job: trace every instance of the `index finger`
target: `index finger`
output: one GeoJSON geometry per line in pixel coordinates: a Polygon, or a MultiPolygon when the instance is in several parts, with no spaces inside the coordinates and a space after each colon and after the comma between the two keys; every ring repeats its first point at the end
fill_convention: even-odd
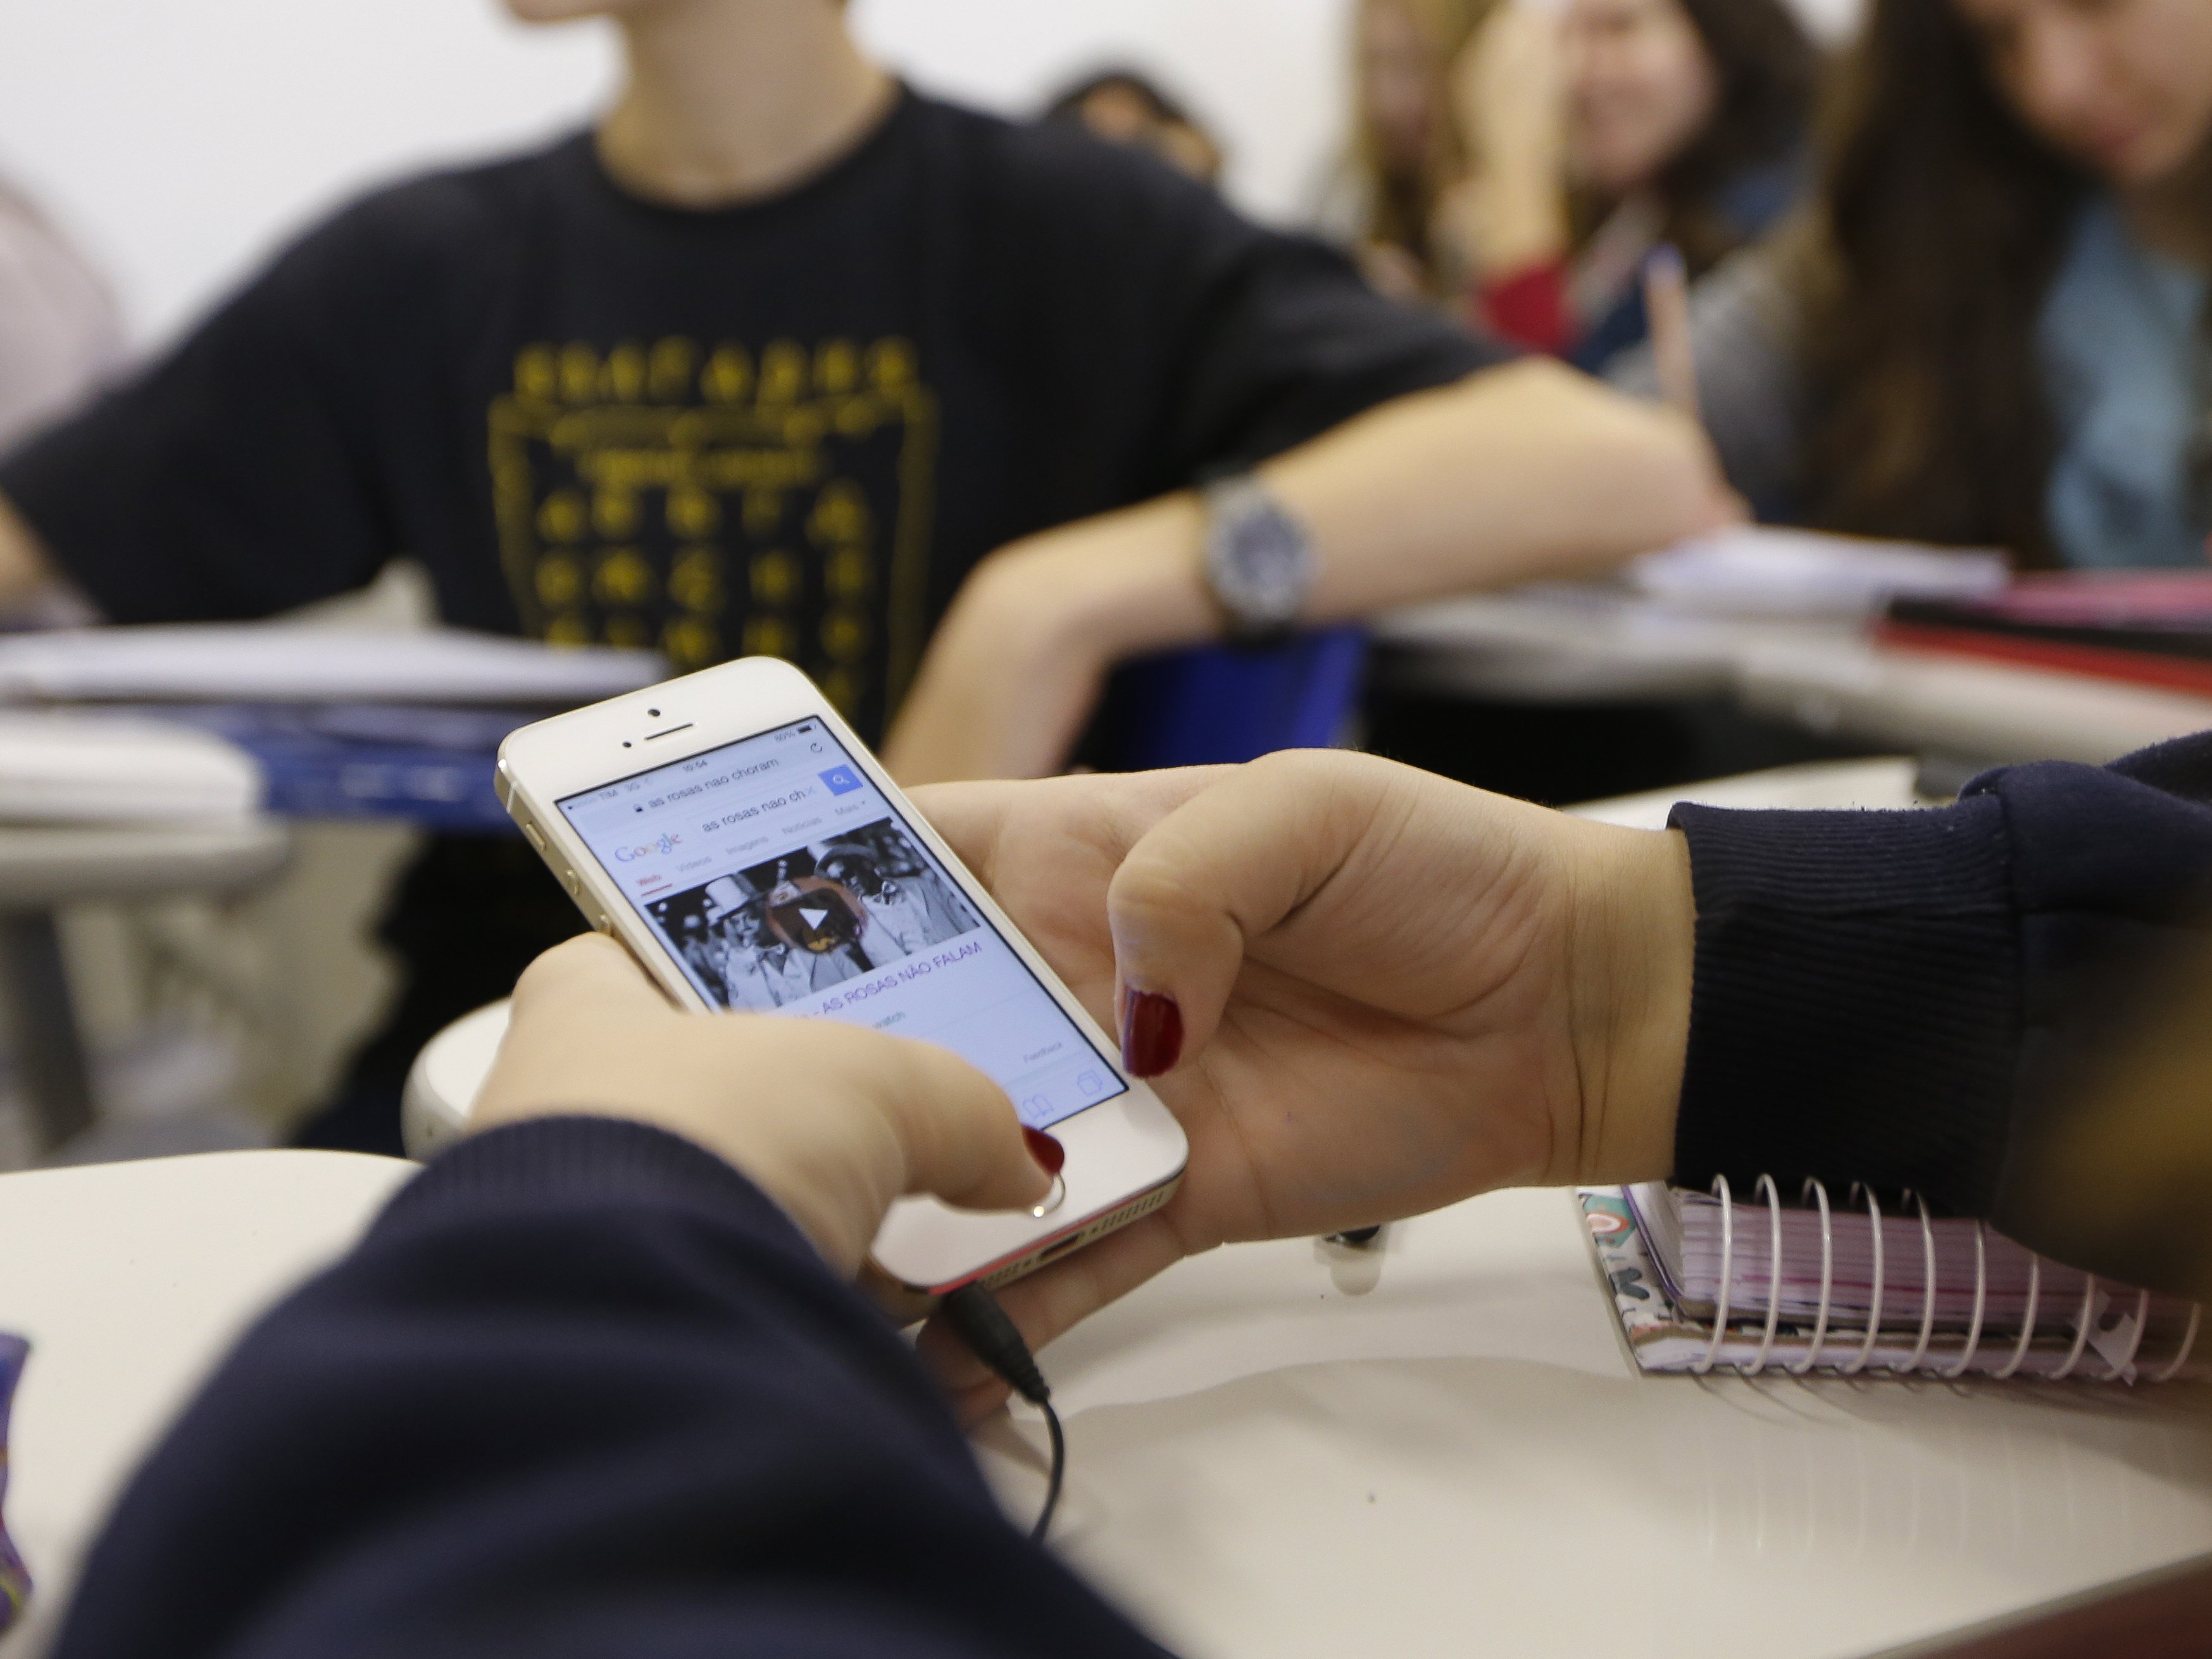
{"type": "MultiPolygon", "coordinates": [[[[1209,1042],[1237,980],[1249,942],[1270,930],[1320,890],[1370,830],[1397,769],[1384,762],[1329,751],[1290,751],[1264,757],[1237,770],[1163,818],[1129,851],[1111,884],[1108,907],[1124,1004],[1161,998],[1174,1008],[1183,1057],[1197,1054],[1209,1042]]],[[[1171,1070],[1178,1057],[1171,1051],[1147,1070],[1171,1070]]]]}

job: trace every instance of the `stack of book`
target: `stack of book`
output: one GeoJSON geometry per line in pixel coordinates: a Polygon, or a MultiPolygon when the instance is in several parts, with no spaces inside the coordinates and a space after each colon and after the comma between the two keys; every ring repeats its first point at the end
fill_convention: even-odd
{"type": "Polygon", "coordinates": [[[538,717],[653,684],[666,670],[654,653],[592,648],[567,649],[459,630],[354,632],[263,624],[82,629],[0,638],[0,706],[11,706],[3,738],[20,773],[37,761],[48,793],[164,804],[168,817],[192,787],[228,799],[242,791],[269,812],[292,817],[399,817],[432,830],[512,832],[493,786],[497,748],[507,732],[538,717]],[[76,710],[74,719],[34,711],[76,710]]]}
{"type": "Polygon", "coordinates": [[[2212,570],[2148,573],[2072,574],[2021,577],[1999,593],[1968,599],[1900,598],[1891,604],[1876,635],[1883,643],[1907,648],[1985,659],[2212,696],[2212,570]]]}

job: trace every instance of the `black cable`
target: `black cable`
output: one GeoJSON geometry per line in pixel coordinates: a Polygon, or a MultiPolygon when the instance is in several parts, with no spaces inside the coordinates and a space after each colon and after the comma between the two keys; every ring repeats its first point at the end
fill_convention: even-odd
{"type": "Polygon", "coordinates": [[[1055,1410],[1048,1401],[1035,1401],[1046,1422],[1050,1448],[1047,1493],[1030,1534],[1032,1542],[1041,1542],[1045,1539],[1060,1498],[1066,1464],[1066,1444],[1061,1423],[1055,1410]]]}
{"type": "Polygon", "coordinates": [[[1039,1408],[1045,1419],[1051,1450],[1046,1497],[1030,1535],[1039,1542],[1046,1536],[1060,1495],[1066,1462],[1066,1444],[1061,1424],[1050,1401],[1050,1390],[1024,1338],[989,1292],[979,1284],[969,1284],[944,1296],[939,1307],[950,1325],[981,1361],[1026,1401],[1039,1408]]]}

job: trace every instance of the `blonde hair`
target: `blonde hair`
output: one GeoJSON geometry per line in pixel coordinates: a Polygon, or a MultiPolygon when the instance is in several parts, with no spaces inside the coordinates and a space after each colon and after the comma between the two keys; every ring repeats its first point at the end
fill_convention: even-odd
{"type": "Polygon", "coordinates": [[[1395,0],[1419,25],[1442,64],[1448,67],[1498,3],[1500,0],[1395,0]]]}
{"type": "Polygon", "coordinates": [[[1413,22],[1430,53],[1431,114],[1426,155],[1416,179],[1387,176],[1366,101],[1365,76],[1354,76],[1352,156],[1372,203],[1366,233],[1370,240],[1406,248],[1428,264],[1428,220],[1441,193],[1464,173],[1468,161],[1452,104],[1449,77],[1454,65],[1501,0],[1361,0],[1352,16],[1355,34],[1362,15],[1378,3],[1395,6],[1413,22]]]}

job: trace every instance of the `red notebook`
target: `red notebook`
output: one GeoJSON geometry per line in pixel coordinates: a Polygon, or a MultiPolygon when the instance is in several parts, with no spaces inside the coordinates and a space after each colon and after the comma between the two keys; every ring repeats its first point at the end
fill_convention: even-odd
{"type": "Polygon", "coordinates": [[[2212,696],[2212,570],[2148,573],[2073,573],[2021,577],[2002,593],[1975,600],[1900,599],[1893,603],[1876,632],[1881,642],[1906,648],[1994,659],[2212,696]]]}

